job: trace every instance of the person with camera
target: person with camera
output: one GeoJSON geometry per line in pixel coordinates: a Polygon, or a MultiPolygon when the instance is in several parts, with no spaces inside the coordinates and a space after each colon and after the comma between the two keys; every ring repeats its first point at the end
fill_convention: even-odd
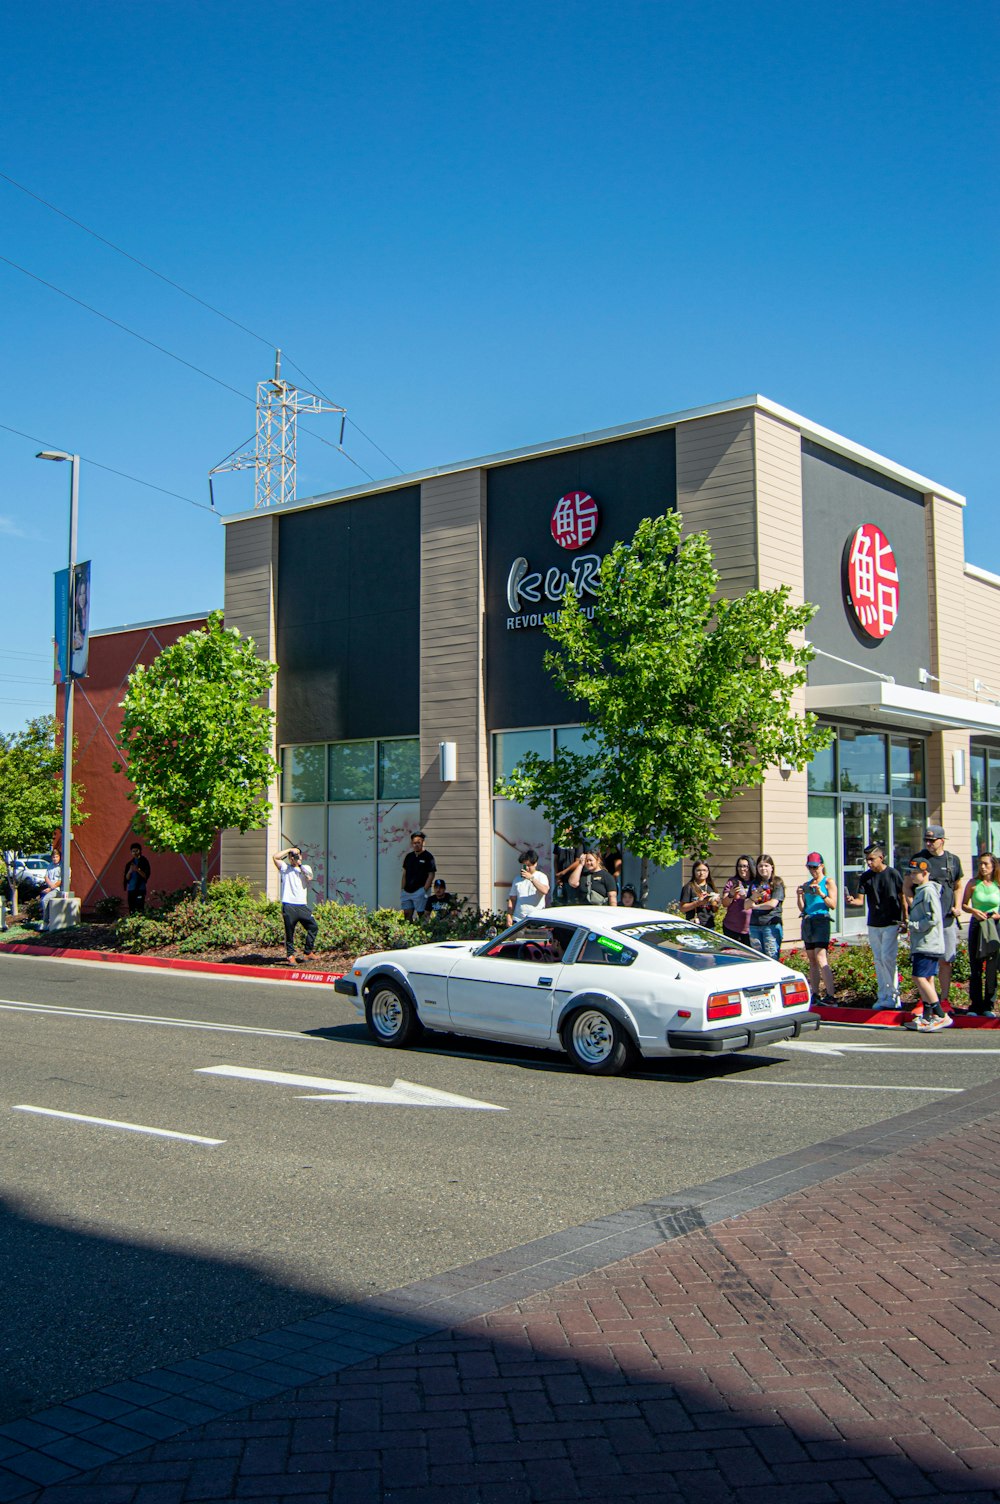
{"type": "Polygon", "coordinates": [[[801,918],[802,941],[808,958],[810,990],[813,1002],[820,1001],[819,988],[821,981],[825,987],[825,1002],[832,1005],[836,1000],[836,985],[828,955],[832,926],[832,916],[837,910],[838,894],[836,882],[826,874],[824,861],[820,853],[813,851],[808,854],[805,862],[809,875],[807,881],[799,885],[796,891],[797,904],[801,918]]]}
{"type": "Polygon", "coordinates": [[[748,946],[752,906],[752,892],[757,876],[752,858],[744,853],[737,858],[733,875],[725,883],[720,900],[724,911],[722,922],[722,933],[730,939],[748,946]]]}
{"type": "Polygon", "coordinates": [[[520,876],[512,883],[507,902],[507,925],[510,926],[545,906],[550,888],[549,876],[538,868],[538,856],[536,850],[528,849],[519,855],[520,876]]]}
{"type": "Polygon", "coordinates": [[[303,863],[300,847],[293,845],[271,858],[280,875],[280,891],[287,960],[295,962],[312,954],[318,930],[318,925],[308,905],[308,888],[313,880],[313,869],[309,864],[303,863]],[[301,924],[307,934],[301,958],[295,951],[295,929],[301,924]]]}

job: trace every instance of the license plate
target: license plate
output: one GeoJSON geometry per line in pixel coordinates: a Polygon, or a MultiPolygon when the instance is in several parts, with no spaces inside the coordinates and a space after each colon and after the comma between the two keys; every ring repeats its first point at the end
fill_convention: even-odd
{"type": "Polygon", "coordinates": [[[752,997],[747,1000],[749,1013],[753,1015],[762,1015],[771,1013],[773,1009],[773,1004],[770,996],[763,997],[752,997]]]}

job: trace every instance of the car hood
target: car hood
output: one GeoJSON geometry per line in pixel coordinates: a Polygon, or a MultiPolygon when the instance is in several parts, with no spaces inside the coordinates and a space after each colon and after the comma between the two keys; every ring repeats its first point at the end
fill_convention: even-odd
{"type": "Polygon", "coordinates": [[[430,970],[447,971],[461,956],[470,954],[483,944],[482,940],[464,941],[454,941],[450,940],[423,944],[407,948],[369,954],[356,958],[353,967],[367,971],[384,962],[391,962],[407,969],[421,971],[430,970]]]}

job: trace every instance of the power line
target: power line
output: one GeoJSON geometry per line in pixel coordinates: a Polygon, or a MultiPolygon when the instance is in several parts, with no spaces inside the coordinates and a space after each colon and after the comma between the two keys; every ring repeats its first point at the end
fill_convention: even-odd
{"type": "Polygon", "coordinates": [[[42,677],[28,678],[12,675],[0,674],[0,683],[37,684],[51,683],[51,680],[47,680],[42,677]]]}
{"type": "Polygon", "coordinates": [[[49,662],[51,661],[51,654],[39,654],[0,648],[0,657],[11,657],[32,659],[49,662]]]}
{"type": "MultiPolygon", "coordinates": [[[[80,455],[83,462],[145,487],[185,502],[215,516],[219,515],[213,508],[188,497],[138,477],[133,476],[85,456],[80,455]]],[[[44,448],[49,446],[47,441],[0,422],[0,429],[38,444],[44,448]]]]}
{"type": "MultiPolygon", "coordinates": [[[[273,350],[280,344],[263,336],[129,252],[5,173],[0,172],[1,179],[61,217],[112,250],[244,333],[273,350]]],[[[400,473],[404,473],[402,467],[390,456],[348,415],[347,422],[400,473]]],[[[314,390],[335,406],[340,406],[286,353],[286,362],[295,369],[314,390]]],[[[350,455],[339,446],[330,446],[338,448],[353,463],[350,455]]]]}

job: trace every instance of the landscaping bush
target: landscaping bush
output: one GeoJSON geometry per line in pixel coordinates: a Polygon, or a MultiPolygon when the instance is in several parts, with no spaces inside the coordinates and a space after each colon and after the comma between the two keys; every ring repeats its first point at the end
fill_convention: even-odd
{"type": "MultiPolygon", "coordinates": [[[[833,941],[829,948],[829,957],[837,988],[838,999],[849,998],[860,1006],[874,1006],[878,995],[877,981],[872,951],[867,944],[853,945],[833,941]]],[[[905,939],[901,939],[898,954],[898,967],[901,991],[906,995],[913,987],[911,960],[909,947],[905,939]]],[[[959,945],[952,973],[953,981],[961,985],[967,983],[969,978],[969,965],[967,945],[963,940],[959,945]]],[[[798,947],[782,953],[782,961],[804,974],[808,974],[808,959],[804,949],[798,947]]]]}
{"type": "Polygon", "coordinates": [[[118,919],[121,913],[122,900],[114,895],[107,895],[96,902],[94,906],[94,913],[97,919],[106,923],[111,923],[118,919]]]}

